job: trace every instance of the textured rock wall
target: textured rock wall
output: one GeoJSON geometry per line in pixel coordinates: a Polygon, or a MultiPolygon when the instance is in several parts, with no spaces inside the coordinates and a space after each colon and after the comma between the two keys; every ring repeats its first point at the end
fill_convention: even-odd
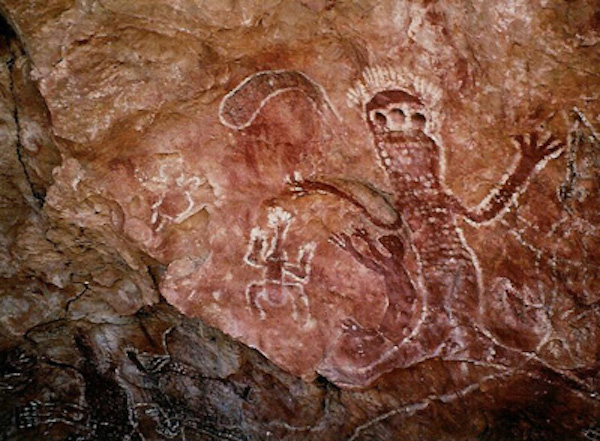
{"type": "Polygon", "coordinates": [[[0,129],[0,439],[114,440],[211,439],[253,440],[538,439],[596,439],[600,437],[598,308],[600,299],[600,106],[600,9],[594,1],[278,1],[47,1],[1,0],[0,129]]]}

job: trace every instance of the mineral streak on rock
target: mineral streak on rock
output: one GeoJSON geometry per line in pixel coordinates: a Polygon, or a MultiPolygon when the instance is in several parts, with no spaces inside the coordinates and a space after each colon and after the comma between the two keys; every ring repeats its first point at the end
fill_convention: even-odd
{"type": "Polygon", "coordinates": [[[590,440],[599,439],[600,279],[600,7],[593,0],[439,1],[340,1],[318,0],[189,1],[55,0],[47,2],[0,0],[0,308],[0,440],[349,440],[590,440]]]}

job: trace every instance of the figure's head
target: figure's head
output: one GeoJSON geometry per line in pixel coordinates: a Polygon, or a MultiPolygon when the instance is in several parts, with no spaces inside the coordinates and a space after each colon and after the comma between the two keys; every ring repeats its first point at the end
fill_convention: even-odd
{"type": "Polygon", "coordinates": [[[435,143],[429,136],[427,132],[427,127],[429,111],[419,98],[402,90],[385,90],[375,94],[372,99],[365,104],[366,119],[375,141],[375,148],[381,162],[388,173],[399,172],[406,176],[419,177],[430,176],[429,180],[436,176],[440,157],[440,153],[435,143]]]}
{"type": "Polygon", "coordinates": [[[428,79],[416,75],[410,70],[404,68],[380,67],[367,68],[364,72],[361,79],[348,91],[347,96],[349,104],[359,106],[366,114],[367,120],[372,128],[378,133],[386,132],[403,132],[408,134],[414,131],[429,133],[436,130],[433,125],[439,121],[442,90],[428,79]]]}
{"type": "Polygon", "coordinates": [[[419,139],[423,137],[427,119],[427,112],[422,102],[416,97],[402,90],[388,90],[377,93],[365,106],[367,121],[372,131],[376,135],[384,135],[388,134],[400,136],[409,139],[419,139]]]}
{"type": "Polygon", "coordinates": [[[385,169],[390,173],[397,172],[412,179],[422,177],[430,181],[435,180],[435,176],[439,176],[440,160],[444,158],[432,137],[440,116],[439,105],[441,97],[441,89],[409,71],[384,67],[369,68],[363,73],[363,77],[348,93],[349,101],[360,106],[364,113],[366,121],[373,135],[378,156],[385,169]]]}

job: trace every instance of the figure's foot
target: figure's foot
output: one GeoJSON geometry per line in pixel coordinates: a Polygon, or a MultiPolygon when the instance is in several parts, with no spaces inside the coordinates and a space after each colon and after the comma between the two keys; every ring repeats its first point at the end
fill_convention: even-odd
{"type": "Polygon", "coordinates": [[[383,336],[379,331],[372,329],[365,329],[352,319],[346,319],[342,324],[343,332],[323,361],[318,369],[319,373],[323,375],[336,384],[346,387],[362,388],[371,384],[383,374],[394,368],[394,356],[398,350],[394,343],[383,336]]]}

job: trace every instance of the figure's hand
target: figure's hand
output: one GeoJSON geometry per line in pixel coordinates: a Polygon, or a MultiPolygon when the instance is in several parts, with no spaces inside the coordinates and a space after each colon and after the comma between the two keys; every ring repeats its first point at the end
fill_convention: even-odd
{"type": "Polygon", "coordinates": [[[347,198],[347,196],[333,185],[317,180],[304,179],[299,172],[294,172],[293,175],[286,176],[285,181],[288,187],[288,192],[295,198],[303,197],[308,195],[321,194],[336,194],[343,198],[347,198]]]}
{"type": "Polygon", "coordinates": [[[521,153],[521,162],[528,163],[533,167],[545,158],[560,154],[565,144],[551,133],[546,131],[535,131],[528,134],[515,136],[514,139],[521,153]]]}
{"type": "Polygon", "coordinates": [[[299,172],[294,172],[293,175],[289,175],[285,177],[285,182],[288,188],[289,193],[291,193],[294,198],[302,197],[308,195],[310,190],[309,185],[307,185],[308,181],[305,181],[299,172]]]}
{"type": "Polygon", "coordinates": [[[360,238],[366,241],[368,241],[370,240],[370,236],[366,229],[364,228],[355,228],[353,234],[353,236],[360,238]]]}
{"type": "Polygon", "coordinates": [[[348,250],[352,245],[351,241],[351,237],[347,234],[343,232],[339,232],[341,233],[334,233],[328,238],[329,242],[335,245],[344,250],[348,250]]]}

